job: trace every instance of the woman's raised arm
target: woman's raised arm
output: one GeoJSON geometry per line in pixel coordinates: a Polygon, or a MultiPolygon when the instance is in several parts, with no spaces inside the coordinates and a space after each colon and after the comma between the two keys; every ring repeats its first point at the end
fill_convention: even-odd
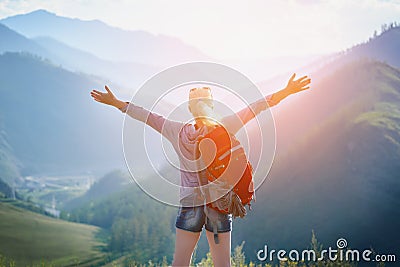
{"type": "Polygon", "coordinates": [[[114,94],[112,92],[106,84],[105,87],[105,88],[107,92],[104,93],[96,90],[92,90],[91,93],[91,95],[95,101],[105,104],[113,106],[119,109],[120,109],[127,105],[127,103],[116,98],[114,94]]]}
{"type": "Polygon", "coordinates": [[[245,124],[251,120],[256,116],[262,111],[266,109],[276,105],[280,102],[285,98],[290,95],[311,88],[308,86],[311,82],[311,79],[306,76],[304,76],[297,80],[294,80],[295,76],[295,72],[290,78],[286,87],[283,89],[258,100],[252,103],[248,106],[236,113],[223,118],[221,122],[230,133],[234,134],[242,128],[245,124]]]}
{"type": "Polygon", "coordinates": [[[96,90],[91,90],[91,95],[95,101],[105,104],[113,106],[117,108],[122,112],[127,114],[131,117],[137,120],[141,121],[145,123],[160,133],[173,143],[177,142],[179,132],[183,126],[183,123],[175,121],[169,120],[163,116],[150,111],[140,106],[136,105],[132,103],[122,101],[118,99],[106,85],[105,88],[107,92],[100,92],[96,90]]]}

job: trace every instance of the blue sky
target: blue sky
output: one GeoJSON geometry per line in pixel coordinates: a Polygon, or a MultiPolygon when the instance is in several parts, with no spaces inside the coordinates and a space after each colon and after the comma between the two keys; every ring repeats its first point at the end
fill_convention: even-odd
{"type": "Polygon", "coordinates": [[[88,20],[98,19],[117,27],[130,30],[142,30],[157,34],[163,34],[177,37],[187,43],[197,47],[212,57],[229,59],[240,58],[251,58],[319,54],[342,50],[356,44],[367,40],[376,29],[379,33],[382,24],[396,21],[400,22],[400,1],[361,0],[357,1],[335,0],[318,1],[314,0],[275,0],[269,1],[259,0],[245,1],[229,0],[204,0],[200,1],[176,0],[142,0],[138,1],[118,0],[114,1],[104,0],[92,1],[88,0],[65,1],[61,0],[0,0],[0,18],[18,14],[25,13],[38,9],[45,9],[58,15],[88,20]]]}

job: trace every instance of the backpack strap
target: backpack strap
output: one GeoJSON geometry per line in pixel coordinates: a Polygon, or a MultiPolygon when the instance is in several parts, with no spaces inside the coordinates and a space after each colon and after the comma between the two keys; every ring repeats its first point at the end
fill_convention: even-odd
{"type": "Polygon", "coordinates": [[[219,244],[219,240],[218,236],[217,227],[215,223],[213,223],[214,240],[215,244],[219,244]]]}
{"type": "Polygon", "coordinates": [[[214,235],[214,240],[215,244],[219,244],[218,231],[217,224],[214,222],[212,223],[214,235]]]}
{"type": "MultiPolygon", "coordinates": [[[[206,216],[210,221],[212,226],[214,239],[215,244],[219,244],[218,231],[217,223],[215,213],[214,214],[210,214],[209,209],[207,202],[211,199],[209,189],[208,187],[203,188],[202,186],[208,184],[208,176],[207,178],[208,172],[206,168],[205,170],[201,171],[198,172],[198,178],[200,187],[200,191],[203,195],[204,200],[205,198],[204,208],[204,212],[206,216]]],[[[195,159],[199,159],[200,155],[200,152],[198,148],[199,141],[197,142],[196,143],[196,147],[195,151],[196,155],[195,159]]],[[[197,166],[200,171],[201,167],[199,163],[201,161],[200,160],[196,163],[198,164],[197,166]]]]}
{"type": "Polygon", "coordinates": [[[212,226],[213,231],[214,241],[217,244],[219,244],[218,231],[217,222],[218,218],[217,213],[218,211],[211,209],[208,205],[204,205],[204,212],[206,216],[210,221],[212,226]]]}

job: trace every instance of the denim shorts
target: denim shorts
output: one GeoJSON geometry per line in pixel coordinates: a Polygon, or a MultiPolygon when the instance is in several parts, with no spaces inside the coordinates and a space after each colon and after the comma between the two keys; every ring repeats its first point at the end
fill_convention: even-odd
{"type": "MultiPolygon", "coordinates": [[[[206,230],[213,232],[213,227],[211,221],[206,216],[204,210],[204,206],[190,207],[184,207],[180,206],[179,209],[175,224],[176,228],[193,232],[201,232],[204,224],[206,230]]],[[[216,224],[218,233],[228,232],[232,230],[232,214],[226,214],[218,212],[218,219],[216,224]]]]}

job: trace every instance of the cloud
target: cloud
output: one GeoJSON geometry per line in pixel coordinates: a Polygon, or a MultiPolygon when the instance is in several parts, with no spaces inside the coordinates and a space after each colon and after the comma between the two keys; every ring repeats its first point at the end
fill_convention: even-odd
{"type": "Polygon", "coordinates": [[[318,0],[296,0],[296,2],[302,5],[313,5],[318,4],[322,1],[318,0]]]}

